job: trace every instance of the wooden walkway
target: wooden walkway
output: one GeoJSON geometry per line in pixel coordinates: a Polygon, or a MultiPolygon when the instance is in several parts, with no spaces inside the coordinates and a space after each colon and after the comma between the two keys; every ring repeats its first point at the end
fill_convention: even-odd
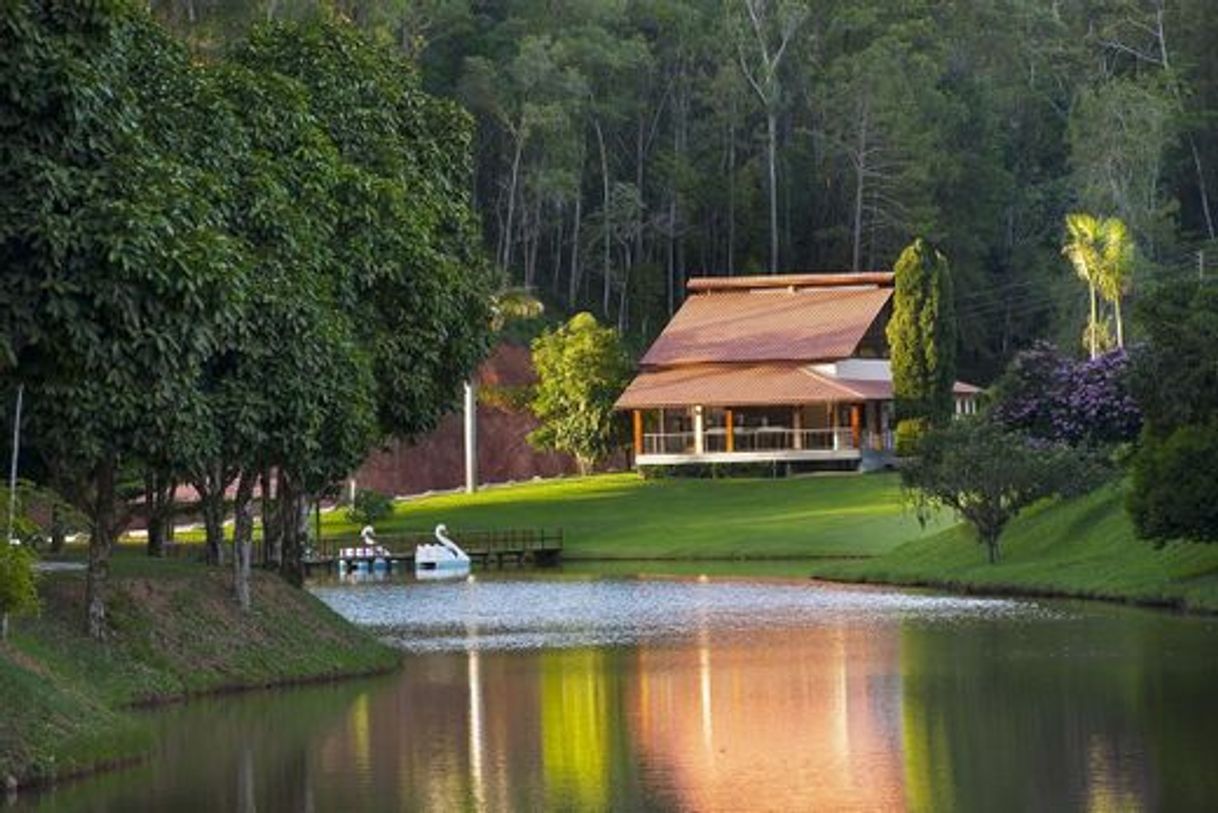
{"type": "MultiPolygon", "coordinates": [[[[562,529],[517,529],[494,531],[450,531],[450,536],[470,557],[473,564],[489,567],[493,565],[500,568],[509,563],[519,567],[527,563],[542,566],[555,565],[561,560],[564,538],[562,529]]],[[[363,542],[357,537],[324,538],[321,550],[304,562],[307,573],[336,571],[341,560],[348,568],[371,562],[371,558],[347,557],[340,559],[339,552],[345,548],[359,548],[363,542]]],[[[418,533],[377,535],[376,544],[388,550],[387,562],[392,570],[405,569],[413,570],[416,545],[435,543],[433,533],[418,533]]]]}

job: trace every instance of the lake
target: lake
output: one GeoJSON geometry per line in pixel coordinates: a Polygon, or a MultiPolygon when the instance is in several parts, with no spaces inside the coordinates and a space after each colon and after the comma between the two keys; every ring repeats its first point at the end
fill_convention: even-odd
{"type": "Polygon", "coordinates": [[[1098,604],[957,597],[774,579],[597,577],[588,574],[478,574],[469,582],[420,584],[401,582],[314,585],[320,599],[408,654],[401,672],[381,678],[209,699],[146,713],[159,737],[156,755],[145,764],[20,799],[22,808],[69,811],[188,810],[679,810],[986,810],[1213,810],[1218,804],[1218,620],[1098,604]]]}

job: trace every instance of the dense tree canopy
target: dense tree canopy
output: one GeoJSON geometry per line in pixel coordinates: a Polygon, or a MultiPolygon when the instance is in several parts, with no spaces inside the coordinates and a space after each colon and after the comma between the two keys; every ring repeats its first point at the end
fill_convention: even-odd
{"type": "Polygon", "coordinates": [[[1153,292],[1140,303],[1138,319],[1149,340],[1137,350],[1134,357],[1133,390],[1146,421],[1133,467],[1133,486],[1129,498],[1130,513],[1140,534],[1160,542],[1180,537],[1213,542],[1218,540],[1218,363],[1218,288],[1211,279],[1176,279],[1153,292]]]}
{"type": "Polygon", "coordinates": [[[1065,213],[1080,210],[1125,221],[1143,257],[1135,276],[1194,261],[1200,248],[1213,263],[1216,212],[1210,198],[1218,184],[1218,132],[1211,123],[1218,106],[1218,19],[1209,0],[1116,0],[1050,3],[1043,0],[635,0],[570,2],[437,0],[152,0],[152,8],[207,54],[244,35],[253,20],[296,18],[319,6],[331,6],[421,64],[424,85],[439,95],[463,101],[477,116],[475,197],[488,251],[518,284],[530,285],[573,312],[585,308],[641,340],[654,335],[681,299],[687,275],[891,267],[902,247],[923,234],[949,257],[957,280],[961,378],[986,384],[1003,369],[1013,352],[1041,337],[1072,347],[1087,307],[1087,293],[1071,283],[1060,251],[1065,213]]]}
{"type": "Polygon", "coordinates": [[[89,617],[93,636],[106,633],[104,582],[110,546],[131,512],[126,485],[143,477],[151,506],[187,478],[201,493],[213,560],[220,557],[225,491],[237,480],[237,594],[246,603],[254,482],[264,488],[264,518],[286,574],[299,580],[305,506],[360,462],[380,437],[426,431],[452,403],[461,381],[486,351],[492,278],[481,257],[469,193],[470,120],[451,104],[426,95],[411,64],[342,22],[321,18],[259,27],[243,42],[201,61],[133,3],[66,4],[30,1],[7,4],[0,19],[0,301],[5,302],[0,367],[4,385],[26,385],[30,439],[55,483],[90,514],[89,617]]]}

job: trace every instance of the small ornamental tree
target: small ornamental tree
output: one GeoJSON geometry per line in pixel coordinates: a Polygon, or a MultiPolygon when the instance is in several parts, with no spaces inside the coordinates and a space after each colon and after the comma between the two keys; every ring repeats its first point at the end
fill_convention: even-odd
{"type": "Polygon", "coordinates": [[[532,409],[542,425],[528,437],[535,447],[568,453],[575,457],[581,473],[588,473],[596,463],[609,455],[621,442],[620,429],[615,420],[612,406],[627,382],[630,371],[629,361],[616,331],[598,324],[593,316],[585,312],[577,314],[566,324],[537,338],[532,345],[532,356],[538,379],[532,409]]]}
{"type": "Polygon", "coordinates": [[[933,426],[951,418],[953,410],[953,388],[956,370],[956,327],[952,299],[952,282],[946,257],[919,238],[903,251],[895,266],[895,293],[893,299],[893,313],[886,330],[890,349],[895,408],[898,422],[921,418],[933,426]]]}
{"type": "Polygon", "coordinates": [[[1105,471],[1100,461],[1069,447],[1040,443],[1007,431],[998,423],[985,417],[967,417],[928,432],[921,440],[918,456],[901,468],[903,485],[921,523],[943,508],[953,510],[976,530],[978,541],[985,545],[990,563],[1001,560],[1000,536],[1007,523],[1026,507],[1048,496],[1082,493],[1100,480],[1105,471]]]}

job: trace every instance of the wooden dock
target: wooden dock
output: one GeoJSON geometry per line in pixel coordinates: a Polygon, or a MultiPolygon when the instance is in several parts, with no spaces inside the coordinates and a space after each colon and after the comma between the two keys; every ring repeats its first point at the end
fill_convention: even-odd
{"type": "MultiPolygon", "coordinates": [[[[493,566],[501,568],[509,564],[521,567],[525,565],[550,566],[558,564],[561,559],[564,540],[562,529],[515,529],[491,531],[449,531],[453,541],[469,555],[472,564],[488,568],[493,566]]],[[[417,545],[435,543],[433,533],[419,533],[377,535],[376,544],[388,550],[388,555],[380,557],[339,556],[343,548],[360,548],[363,543],[357,538],[324,538],[321,550],[304,562],[306,573],[337,571],[341,564],[350,570],[362,564],[369,565],[377,558],[383,558],[392,570],[414,570],[414,551],[417,545]]]]}

